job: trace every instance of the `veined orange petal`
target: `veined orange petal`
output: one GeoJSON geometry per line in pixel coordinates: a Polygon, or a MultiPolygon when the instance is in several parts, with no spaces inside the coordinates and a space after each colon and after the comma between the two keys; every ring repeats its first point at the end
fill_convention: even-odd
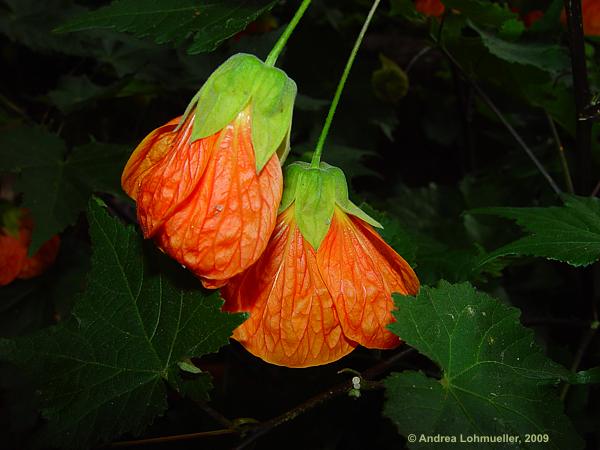
{"type": "MultiPolygon", "coordinates": [[[[172,132],[172,137],[168,143],[170,150],[144,174],[139,184],[137,199],[138,217],[145,237],[152,237],[158,229],[169,217],[196,189],[207,166],[214,145],[218,139],[218,134],[190,143],[193,124],[193,114],[190,114],[185,122],[177,132],[172,132]]],[[[159,149],[163,145],[167,145],[166,141],[162,140],[158,145],[159,149]]],[[[161,149],[155,152],[160,153],[161,149]]]]}
{"type": "Polygon", "coordinates": [[[38,276],[47,270],[55,261],[60,245],[60,240],[59,236],[54,236],[42,245],[33,257],[27,257],[24,261],[22,268],[18,275],[18,278],[23,279],[27,279],[38,276]]]}
{"type": "Polygon", "coordinates": [[[209,138],[212,148],[205,153],[210,153],[201,181],[193,192],[164,223],[156,236],[158,244],[175,258],[199,276],[206,287],[214,288],[222,286],[230,278],[244,270],[258,259],[265,248],[277,217],[277,209],[282,195],[283,183],[281,168],[277,156],[273,155],[258,175],[256,171],[254,151],[252,143],[251,114],[248,107],[220,132],[209,138]]]}
{"type": "Polygon", "coordinates": [[[12,282],[19,274],[27,257],[28,246],[23,241],[23,230],[21,230],[19,237],[16,237],[4,234],[0,234],[0,286],[4,286],[12,282]]]}
{"type": "Polygon", "coordinates": [[[394,320],[391,313],[394,307],[391,295],[394,291],[403,294],[414,294],[418,291],[419,283],[415,274],[406,261],[385,243],[372,227],[361,220],[336,209],[329,231],[317,253],[318,266],[327,287],[332,296],[344,333],[347,337],[368,348],[393,348],[400,344],[399,338],[385,328],[394,320]]]}
{"type": "Polygon", "coordinates": [[[169,150],[169,146],[173,138],[175,129],[181,117],[172,120],[166,124],[154,130],[144,138],[131,155],[124,169],[121,179],[121,183],[124,190],[132,199],[137,200],[139,187],[142,180],[147,171],[155,164],[162,159],[169,150]]]}
{"type": "Polygon", "coordinates": [[[335,361],[351,352],[358,345],[345,337],[330,295],[318,271],[315,252],[305,240],[293,221],[293,207],[280,215],[271,239],[262,257],[246,271],[229,282],[221,291],[226,301],[224,309],[230,311],[245,311],[250,313],[250,318],[234,331],[233,337],[242,343],[249,352],[270,363],[290,367],[306,367],[324,364],[335,361]]]}

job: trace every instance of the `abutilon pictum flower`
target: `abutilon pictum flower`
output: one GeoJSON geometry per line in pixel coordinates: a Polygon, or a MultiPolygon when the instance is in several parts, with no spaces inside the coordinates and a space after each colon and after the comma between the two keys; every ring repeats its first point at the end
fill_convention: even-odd
{"type": "Polygon", "coordinates": [[[359,344],[369,348],[388,349],[396,347],[402,341],[385,327],[392,322],[392,292],[414,295],[419,289],[419,281],[408,263],[382,240],[372,226],[381,226],[350,201],[345,176],[341,170],[323,163],[316,169],[305,163],[294,163],[286,168],[285,187],[276,227],[263,255],[253,266],[230,281],[221,291],[225,304],[223,309],[232,312],[249,312],[249,318],[234,331],[233,337],[253,354],[270,363],[291,367],[308,367],[332,362],[348,354],[359,344]]]}
{"type": "Polygon", "coordinates": [[[215,71],[193,99],[184,115],[154,130],[136,148],[125,167],[122,177],[122,188],[137,202],[137,215],[145,238],[153,238],[160,248],[199,277],[206,288],[221,287],[230,278],[253,264],[264,250],[275,223],[283,185],[280,163],[289,152],[289,136],[296,85],[283,71],[265,64],[252,55],[239,54],[232,57],[215,71]]]}
{"type": "Polygon", "coordinates": [[[427,16],[438,17],[442,16],[445,10],[445,5],[439,0],[415,0],[415,8],[418,12],[427,16]]]}
{"type": "MultiPolygon", "coordinates": [[[[582,18],[584,34],[588,36],[600,36],[600,1],[596,0],[582,0],[581,6],[582,10],[582,18]]],[[[561,15],[561,22],[566,25],[566,13],[564,8],[561,15]]]]}
{"type": "Polygon", "coordinates": [[[544,12],[540,10],[532,10],[523,16],[523,21],[527,29],[528,28],[529,28],[538,21],[542,19],[544,15],[544,12]]]}
{"type": "Polygon", "coordinates": [[[0,286],[6,285],[17,279],[28,279],[40,275],[54,263],[60,246],[60,236],[55,236],[43,244],[33,256],[29,257],[28,253],[33,227],[33,222],[25,209],[11,208],[2,215],[2,226],[0,230],[0,286]]]}

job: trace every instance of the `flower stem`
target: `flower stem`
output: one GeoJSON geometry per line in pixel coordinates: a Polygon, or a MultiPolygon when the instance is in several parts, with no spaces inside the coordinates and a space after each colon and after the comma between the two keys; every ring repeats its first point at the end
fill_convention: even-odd
{"type": "Polygon", "coordinates": [[[303,0],[301,4],[293,17],[267,57],[264,63],[270,66],[274,66],[274,65],[292,33],[300,20],[304,14],[311,2],[311,0],[303,0]]]}
{"type": "Polygon", "coordinates": [[[324,144],[326,139],[343,90],[351,68],[368,27],[375,12],[381,0],[374,0],[371,8],[364,23],[355,43],[340,79],[333,99],[328,112],[325,122],[314,151],[311,163],[312,167],[318,168],[324,144]]]}

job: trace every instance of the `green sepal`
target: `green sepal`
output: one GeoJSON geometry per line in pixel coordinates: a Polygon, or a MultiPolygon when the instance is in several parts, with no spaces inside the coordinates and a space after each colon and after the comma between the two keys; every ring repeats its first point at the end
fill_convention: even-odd
{"type": "MultiPolygon", "coordinates": [[[[258,74],[262,71],[263,63],[253,55],[245,54],[236,54],[231,57],[215,70],[192,100],[186,111],[187,115],[195,107],[196,111],[191,139],[193,141],[207,137],[221,130],[235,118],[249,103],[253,92],[258,74]]],[[[179,123],[184,123],[185,115],[179,123]]]]}
{"type": "Polygon", "coordinates": [[[308,241],[313,248],[317,250],[329,230],[334,212],[335,208],[335,180],[327,174],[326,170],[319,168],[307,168],[301,172],[297,182],[295,200],[295,217],[297,225],[304,238],[308,241]]]}
{"type": "Polygon", "coordinates": [[[336,167],[328,165],[327,163],[321,163],[321,165],[328,166],[331,176],[335,178],[336,194],[336,205],[345,212],[355,216],[367,223],[378,228],[383,228],[383,226],[377,221],[371,217],[352,202],[350,202],[347,182],[346,178],[342,170],[336,167]]]}
{"type": "Polygon", "coordinates": [[[18,237],[20,228],[22,213],[21,209],[10,204],[2,202],[0,205],[0,228],[4,233],[13,237],[18,237]]]}
{"type": "Polygon", "coordinates": [[[282,163],[289,150],[289,135],[291,126],[294,102],[297,90],[295,82],[288,77],[286,73],[277,68],[264,65],[257,79],[255,90],[252,96],[252,137],[255,154],[257,173],[261,170],[275,152],[284,146],[279,152],[282,163]]]}
{"type": "Polygon", "coordinates": [[[209,78],[189,104],[180,122],[180,126],[192,111],[196,110],[191,139],[193,141],[207,137],[219,131],[233,121],[239,112],[250,105],[252,118],[252,139],[255,156],[256,169],[259,173],[276,151],[282,163],[289,152],[289,140],[294,102],[297,90],[296,85],[282,70],[267,65],[253,55],[245,54],[236,54],[223,63],[209,78]]]}
{"type": "Polygon", "coordinates": [[[297,225],[304,238],[317,250],[328,232],[336,206],[346,213],[357,217],[375,227],[383,228],[379,223],[368,215],[349,200],[347,183],[343,170],[322,162],[317,169],[304,162],[296,162],[286,167],[284,178],[284,189],[279,211],[282,212],[294,204],[294,218],[297,225]]]}

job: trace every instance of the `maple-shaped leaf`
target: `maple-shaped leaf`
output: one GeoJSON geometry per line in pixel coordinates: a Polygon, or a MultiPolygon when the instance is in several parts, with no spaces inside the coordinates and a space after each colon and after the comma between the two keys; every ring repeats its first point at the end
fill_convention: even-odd
{"type": "MultiPolygon", "coordinates": [[[[175,278],[173,264],[154,249],[145,249],[142,238],[135,230],[110,217],[97,200],[91,199],[88,216],[93,247],[92,266],[85,290],[74,306],[71,319],[30,336],[0,342],[0,355],[21,367],[31,378],[41,398],[42,414],[48,420],[40,438],[45,444],[63,448],[91,448],[126,433],[140,434],[153,419],[167,408],[165,382],[178,391],[190,391],[180,374],[179,363],[214,351],[227,343],[232,332],[243,320],[244,316],[222,313],[220,309],[222,302],[217,293],[208,294],[199,287],[192,290],[183,289],[175,278]]],[[[194,383],[194,397],[207,397],[210,381],[209,374],[200,374],[200,379],[194,383]]]]}
{"type": "Polygon", "coordinates": [[[569,380],[573,377],[566,369],[547,358],[534,340],[533,332],[519,324],[519,310],[505,305],[486,294],[477,291],[468,283],[451,285],[443,280],[437,288],[422,287],[417,297],[394,296],[397,308],[394,314],[396,321],[389,328],[407,343],[440,366],[442,373],[441,379],[429,377],[421,372],[407,371],[390,375],[385,381],[387,399],[383,413],[396,424],[401,434],[417,436],[415,442],[409,441],[410,448],[432,448],[433,443],[425,441],[427,436],[454,436],[458,441],[448,445],[454,448],[480,448],[472,442],[460,442],[460,436],[467,440],[466,436],[517,436],[521,441],[485,442],[485,448],[520,448],[577,449],[583,447],[583,443],[566,416],[556,391],[556,384],[562,380],[569,380]],[[542,437],[542,441],[526,442],[527,434],[542,437]]]}
{"type": "Polygon", "coordinates": [[[74,223],[85,208],[92,193],[96,191],[115,193],[120,193],[120,175],[131,150],[124,146],[94,142],[76,148],[69,153],[65,142],[58,136],[39,127],[20,126],[6,131],[0,134],[0,170],[19,174],[14,189],[23,193],[23,202],[22,206],[30,210],[34,225],[29,253],[34,254],[44,242],[74,223]]]}
{"type": "Polygon", "coordinates": [[[501,207],[477,209],[469,212],[477,214],[491,214],[515,220],[519,225],[527,231],[528,235],[514,242],[508,244],[490,253],[481,259],[478,264],[482,265],[495,258],[510,255],[522,255],[543,257],[568,263],[576,267],[589,265],[600,259],[600,199],[591,197],[582,197],[570,195],[564,195],[564,206],[520,208],[501,207]]]}
{"type": "Polygon", "coordinates": [[[191,43],[187,51],[192,54],[214,50],[221,42],[245,28],[247,24],[254,21],[262,14],[268,11],[277,2],[273,0],[250,0],[206,1],[200,2],[196,0],[115,0],[109,5],[70,20],[64,25],[58,28],[58,32],[68,32],[101,28],[113,28],[118,31],[129,32],[138,37],[151,37],[156,43],[161,44],[169,42],[179,46],[191,36],[191,43]]]}

